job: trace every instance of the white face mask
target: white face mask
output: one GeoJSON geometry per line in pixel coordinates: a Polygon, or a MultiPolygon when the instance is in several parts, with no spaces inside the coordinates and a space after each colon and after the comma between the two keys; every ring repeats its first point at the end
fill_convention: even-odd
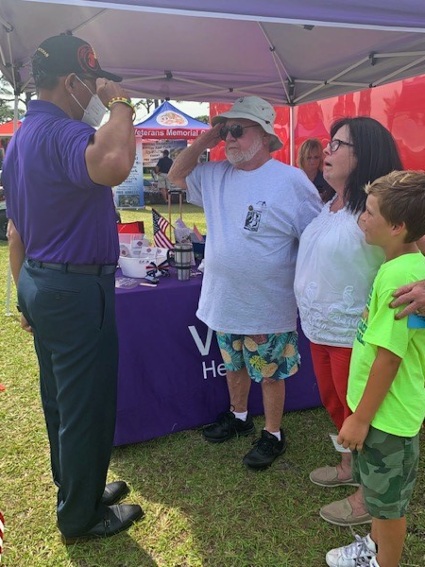
{"type": "Polygon", "coordinates": [[[93,93],[87,85],[77,76],[77,79],[85,86],[92,96],[85,110],[83,107],[74,95],[72,93],[71,95],[83,111],[83,116],[81,120],[86,123],[95,128],[99,127],[104,116],[107,110],[100,99],[98,95],[93,93]]]}

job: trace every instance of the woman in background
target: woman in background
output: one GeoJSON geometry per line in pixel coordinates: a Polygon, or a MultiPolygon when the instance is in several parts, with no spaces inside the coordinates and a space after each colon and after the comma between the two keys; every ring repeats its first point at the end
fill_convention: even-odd
{"type": "Polygon", "coordinates": [[[297,164],[306,174],[316,187],[321,197],[323,202],[327,202],[334,196],[335,192],[325,180],[322,172],[323,162],[323,149],[320,140],[316,138],[309,138],[302,143],[299,150],[297,164]]]}
{"type": "MultiPolygon", "coordinates": [[[[382,250],[366,243],[358,221],[366,202],[365,184],[394,170],[401,170],[402,166],[395,142],[389,131],[374,119],[366,117],[340,119],[331,126],[331,139],[324,151],[324,178],[336,192],[333,198],[325,204],[321,212],[304,231],[300,240],[295,277],[295,290],[303,332],[310,342],[313,365],[322,401],[338,431],[350,413],[346,400],[349,365],[353,341],[359,320],[365,306],[372,282],[384,258],[382,250]]],[[[333,524],[345,526],[369,523],[371,519],[365,508],[362,492],[359,488],[353,495],[320,508],[320,517],[333,524]]],[[[310,475],[311,482],[324,487],[354,485],[351,472],[351,453],[341,453],[341,462],[334,466],[327,466],[316,469],[310,475]]]]}

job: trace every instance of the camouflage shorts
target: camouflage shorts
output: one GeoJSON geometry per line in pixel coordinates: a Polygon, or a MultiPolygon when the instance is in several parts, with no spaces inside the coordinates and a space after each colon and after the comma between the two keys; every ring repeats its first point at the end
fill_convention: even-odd
{"type": "Polygon", "coordinates": [[[285,333],[250,335],[229,334],[220,332],[215,332],[226,370],[237,371],[246,367],[249,375],[254,382],[260,382],[265,378],[281,380],[296,373],[299,367],[300,360],[297,343],[298,337],[297,331],[285,333]]]}
{"type": "Polygon", "coordinates": [[[419,434],[411,438],[400,437],[386,433],[371,426],[362,450],[353,452],[353,478],[362,485],[367,509],[372,517],[380,519],[396,519],[404,516],[410,500],[416,480],[419,458],[419,434]]]}

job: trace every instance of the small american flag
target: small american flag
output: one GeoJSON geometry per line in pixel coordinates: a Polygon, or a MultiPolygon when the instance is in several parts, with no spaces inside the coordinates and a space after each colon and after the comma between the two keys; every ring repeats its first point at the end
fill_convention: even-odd
{"type": "Polygon", "coordinates": [[[4,529],[4,517],[1,511],[0,512],[0,562],[1,564],[1,559],[3,548],[4,529]]]}
{"type": "Polygon", "coordinates": [[[154,238],[154,242],[155,246],[163,248],[174,248],[172,243],[166,234],[166,230],[170,227],[170,223],[161,215],[154,209],[152,209],[153,229],[154,238]]]}

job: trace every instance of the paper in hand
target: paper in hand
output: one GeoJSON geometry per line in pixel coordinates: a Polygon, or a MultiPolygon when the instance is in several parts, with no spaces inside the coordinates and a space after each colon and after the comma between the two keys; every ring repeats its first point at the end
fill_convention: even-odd
{"type": "Polygon", "coordinates": [[[335,448],[337,452],[345,453],[349,453],[351,452],[350,449],[346,448],[348,449],[345,448],[337,442],[337,435],[333,434],[329,434],[330,437],[335,448]]]}

